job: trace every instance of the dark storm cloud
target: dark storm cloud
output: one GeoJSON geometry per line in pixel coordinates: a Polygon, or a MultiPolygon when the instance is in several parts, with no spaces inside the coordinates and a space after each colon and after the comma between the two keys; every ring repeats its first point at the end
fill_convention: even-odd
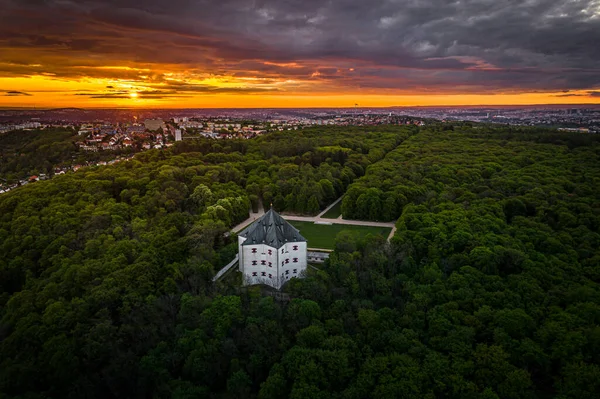
{"type": "Polygon", "coordinates": [[[589,91],[586,93],[582,93],[584,94],[578,93],[569,93],[557,95],[554,96],[557,97],[600,97],[600,91],[589,91]]]}
{"type": "MultiPolygon", "coordinates": [[[[0,65],[0,73],[6,76],[47,72],[59,77],[79,76],[123,76],[127,79],[149,79],[146,72],[97,70],[89,68],[103,63],[161,65],[218,76],[255,77],[325,83],[341,89],[380,89],[494,93],[493,92],[592,90],[600,87],[600,52],[596,50],[600,35],[600,6],[596,0],[464,0],[460,1],[432,0],[221,0],[164,0],[46,1],[0,0],[0,49],[12,63],[0,65]]],[[[236,89],[206,89],[188,90],[184,86],[168,88],[180,92],[218,92],[236,89]]],[[[164,79],[159,74],[153,78],[159,81],[164,79]]]]}
{"type": "MultiPolygon", "coordinates": [[[[261,94],[279,91],[276,89],[263,88],[229,87],[221,87],[206,85],[196,85],[172,82],[170,85],[160,85],[164,89],[150,90],[144,90],[136,91],[136,98],[145,99],[152,99],[175,98],[189,97],[193,94],[261,94]]],[[[116,90],[111,90],[104,92],[86,92],[74,93],[74,95],[87,97],[95,99],[131,99],[130,91],[116,90]]]]}
{"type": "Polygon", "coordinates": [[[1,93],[5,96],[30,96],[33,95],[25,92],[10,90],[8,91],[4,90],[0,90],[0,94],[1,93]]]}

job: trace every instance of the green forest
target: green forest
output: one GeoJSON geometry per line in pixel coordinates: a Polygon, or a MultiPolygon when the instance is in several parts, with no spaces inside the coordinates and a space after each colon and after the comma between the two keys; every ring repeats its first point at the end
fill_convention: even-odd
{"type": "Polygon", "coordinates": [[[55,128],[24,130],[8,132],[0,135],[0,179],[10,183],[15,183],[22,179],[26,179],[33,175],[45,174],[49,176],[53,175],[55,168],[65,167],[97,161],[114,159],[117,154],[130,154],[132,150],[114,151],[90,152],[82,151],[75,143],[81,139],[73,129],[55,128]]]}
{"type": "Polygon", "coordinates": [[[152,150],[113,166],[86,168],[0,195],[0,399],[85,398],[490,398],[598,398],[600,382],[600,137],[537,129],[439,124],[425,127],[324,127],[271,134],[252,140],[182,142],[167,151],[152,150]],[[288,297],[273,297],[262,287],[238,287],[225,281],[213,284],[211,277],[237,253],[237,238],[226,233],[262,201],[280,211],[313,215],[344,194],[342,213],[348,219],[396,221],[397,233],[388,244],[383,237],[339,232],[329,261],[302,279],[293,279],[282,289],[288,297]]]}

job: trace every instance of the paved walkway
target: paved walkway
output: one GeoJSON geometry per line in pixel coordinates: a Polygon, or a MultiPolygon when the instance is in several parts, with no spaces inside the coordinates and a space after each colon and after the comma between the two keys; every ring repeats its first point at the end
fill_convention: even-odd
{"type": "Polygon", "coordinates": [[[395,234],[396,233],[397,227],[396,228],[395,224],[391,231],[389,237],[388,235],[387,241],[389,242],[395,234]]]}
{"type": "MultiPolygon", "coordinates": [[[[387,239],[389,242],[396,232],[395,222],[388,222],[390,223],[383,222],[361,221],[341,219],[343,218],[341,216],[335,219],[324,218],[321,216],[338,203],[343,198],[341,197],[316,216],[312,217],[308,216],[280,215],[285,219],[291,221],[295,221],[310,222],[318,224],[330,224],[353,225],[376,227],[388,228],[392,229],[387,239]]],[[[262,216],[264,215],[265,211],[261,201],[257,214],[250,211],[250,216],[247,220],[232,228],[233,232],[238,233],[262,216]]]]}
{"type": "MultiPolygon", "coordinates": [[[[329,206],[324,209],[326,210],[324,210],[315,217],[320,218],[327,212],[332,208],[339,202],[342,200],[343,196],[334,201],[330,206],[329,206]]],[[[341,214],[340,217],[341,219],[341,214]]]]}
{"type": "Polygon", "coordinates": [[[228,271],[235,265],[238,263],[239,259],[239,255],[236,254],[235,258],[227,265],[223,268],[213,277],[212,281],[214,282],[218,280],[228,271]]]}
{"type": "Polygon", "coordinates": [[[264,208],[262,202],[259,202],[259,208],[257,213],[253,213],[251,209],[248,215],[250,215],[248,219],[234,227],[231,230],[236,233],[240,232],[242,230],[259,218],[265,214],[264,208]]]}
{"type": "Polygon", "coordinates": [[[329,224],[355,225],[376,227],[391,228],[395,228],[395,223],[391,222],[390,223],[384,222],[362,221],[351,220],[341,219],[330,219],[317,217],[301,216],[281,215],[284,219],[292,221],[298,221],[329,224]]]}
{"type": "Polygon", "coordinates": [[[317,224],[321,223],[332,224],[353,225],[388,228],[392,228],[387,240],[389,242],[394,235],[396,231],[396,227],[394,222],[387,223],[383,222],[361,221],[341,219],[342,218],[334,219],[329,219],[317,217],[291,216],[286,216],[282,215],[283,218],[287,220],[294,221],[312,222],[317,224]]]}

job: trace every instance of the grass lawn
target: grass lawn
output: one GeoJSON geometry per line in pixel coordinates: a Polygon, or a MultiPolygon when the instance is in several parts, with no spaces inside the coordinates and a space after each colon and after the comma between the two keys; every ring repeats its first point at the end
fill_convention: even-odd
{"type": "Polygon", "coordinates": [[[300,233],[307,239],[309,248],[334,249],[336,235],[343,230],[357,231],[362,236],[369,234],[382,234],[386,239],[392,229],[389,228],[374,227],[364,226],[342,225],[338,224],[328,225],[317,225],[311,222],[289,221],[293,226],[300,230],[300,233]]]}
{"type": "Polygon", "coordinates": [[[338,218],[341,214],[341,211],[342,201],[340,201],[323,215],[322,218],[327,218],[334,219],[338,218]]]}

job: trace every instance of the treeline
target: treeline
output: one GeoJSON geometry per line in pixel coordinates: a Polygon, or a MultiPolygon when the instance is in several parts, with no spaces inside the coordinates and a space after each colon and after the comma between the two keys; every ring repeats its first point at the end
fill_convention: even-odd
{"type": "MultiPolygon", "coordinates": [[[[562,133],[528,128],[512,128],[508,131],[495,127],[455,128],[454,132],[442,131],[443,126],[437,129],[428,129],[407,141],[386,156],[383,161],[369,167],[366,176],[356,181],[349,187],[342,204],[342,213],[347,219],[394,221],[400,217],[408,204],[434,206],[449,199],[455,202],[469,201],[473,194],[501,202],[509,219],[516,214],[535,213],[539,211],[534,204],[544,195],[551,197],[561,194],[555,199],[562,204],[555,209],[575,215],[580,212],[579,197],[568,194],[588,194],[595,181],[590,179],[590,173],[596,172],[597,150],[600,140],[592,135],[562,133]],[[538,192],[530,192],[533,186],[538,188],[538,192]]],[[[550,213],[544,217],[554,220],[559,216],[550,213]]]]}
{"type": "Polygon", "coordinates": [[[388,153],[418,130],[412,128],[393,126],[364,128],[354,127],[343,129],[338,127],[326,128],[312,128],[294,132],[291,140],[289,132],[269,134],[251,143],[250,153],[258,160],[252,164],[247,183],[247,189],[254,199],[262,198],[264,204],[272,203],[276,210],[304,214],[315,214],[344,193],[350,183],[364,174],[367,167],[383,158],[388,153]]]}
{"type": "Polygon", "coordinates": [[[277,211],[314,215],[344,193],[350,183],[364,174],[367,167],[383,158],[386,154],[416,132],[415,128],[387,126],[367,129],[354,127],[343,130],[339,128],[314,128],[291,132],[277,132],[251,140],[190,140],[179,143],[169,152],[150,152],[141,156],[140,160],[150,159],[155,160],[165,159],[170,154],[181,154],[200,153],[204,155],[203,160],[207,165],[198,168],[205,171],[204,178],[197,178],[197,182],[208,184],[212,181],[233,182],[246,188],[255,210],[261,200],[265,206],[272,204],[277,211]]]}

